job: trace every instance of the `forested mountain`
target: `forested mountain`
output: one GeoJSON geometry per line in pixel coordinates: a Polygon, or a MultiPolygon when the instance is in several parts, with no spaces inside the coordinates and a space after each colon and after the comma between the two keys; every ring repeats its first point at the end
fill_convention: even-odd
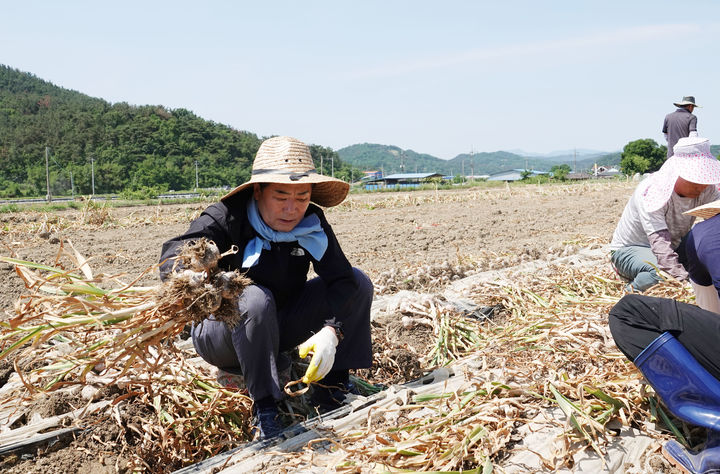
{"type": "Polygon", "coordinates": [[[431,155],[417,153],[411,150],[402,150],[400,147],[365,143],[348,146],[337,151],[343,161],[365,170],[372,170],[383,171],[387,175],[394,173],[432,172],[449,173],[451,166],[446,166],[447,162],[431,155]]]}
{"type": "MultiPolygon", "coordinates": [[[[45,151],[48,146],[51,193],[70,195],[72,179],[77,194],[91,194],[93,166],[96,193],[109,193],[150,188],[161,191],[195,188],[197,160],[198,184],[204,188],[237,185],[249,178],[252,160],[262,139],[255,134],[203,119],[184,109],[170,110],[160,105],[133,106],[126,103],[113,104],[78,92],[58,87],[31,74],[0,65],[0,197],[37,196],[46,194],[45,151]]],[[[329,174],[333,165],[335,176],[348,179],[352,170],[329,148],[312,145],[311,150],[319,168],[322,153],[325,172],[329,174]]]]}
{"type": "MultiPolygon", "coordinates": [[[[0,64],[0,197],[44,196],[46,192],[45,156],[47,148],[52,195],[69,195],[72,188],[76,194],[91,194],[93,171],[96,194],[142,190],[186,190],[195,188],[196,176],[200,188],[234,186],[249,178],[252,160],[263,137],[200,118],[187,109],[168,109],[160,105],[130,105],[124,102],[112,104],[104,100],[56,86],[32,75],[0,64]]],[[[508,152],[461,154],[449,161],[393,146],[364,143],[347,147],[337,151],[318,145],[310,145],[317,168],[344,180],[358,179],[361,170],[382,170],[386,174],[402,172],[437,172],[449,175],[488,174],[514,168],[550,169],[553,165],[566,163],[578,170],[589,169],[594,165],[617,165],[620,160],[620,153],[570,161],[567,157],[527,157],[508,152]]]]}
{"type": "Polygon", "coordinates": [[[504,151],[461,154],[450,160],[445,160],[426,154],[419,154],[411,150],[403,150],[394,146],[365,143],[351,146],[338,150],[341,159],[354,166],[367,170],[382,170],[387,174],[405,172],[436,172],[448,175],[478,175],[489,174],[510,169],[521,169],[530,168],[547,172],[553,165],[567,164],[579,171],[592,169],[594,163],[601,165],[618,165],[620,161],[620,152],[587,158],[579,157],[574,160],[566,155],[558,157],[527,157],[504,151]]]}

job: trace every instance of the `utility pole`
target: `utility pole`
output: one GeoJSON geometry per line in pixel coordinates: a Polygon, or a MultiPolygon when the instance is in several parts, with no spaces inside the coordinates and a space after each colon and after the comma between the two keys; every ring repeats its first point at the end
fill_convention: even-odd
{"type": "Polygon", "coordinates": [[[576,172],[576,149],[574,149],[574,153],[573,168],[573,172],[576,172]]]}
{"type": "Polygon", "coordinates": [[[332,154],[331,157],[331,176],[334,177],[334,154],[332,154]]]}
{"type": "Polygon", "coordinates": [[[321,175],[325,174],[323,172],[323,163],[324,153],[321,152],[320,155],[321,160],[320,173],[321,175]]]}
{"type": "Polygon", "coordinates": [[[52,203],[52,199],[49,181],[49,147],[45,146],[45,155],[46,177],[46,188],[47,192],[46,197],[48,203],[52,203]]]}
{"type": "Polygon", "coordinates": [[[198,177],[198,162],[199,161],[195,160],[195,176],[196,180],[195,185],[195,191],[197,192],[199,186],[198,177]]]}
{"type": "Polygon", "coordinates": [[[475,180],[474,169],[474,151],[472,147],[471,148],[470,154],[471,168],[471,173],[472,177],[471,180],[473,181],[475,180]]]}
{"type": "Polygon", "coordinates": [[[74,201],[74,189],[73,174],[71,170],[69,173],[70,174],[71,186],[71,194],[74,201]]]}
{"type": "Polygon", "coordinates": [[[94,197],[95,193],[94,171],[94,158],[95,157],[91,156],[91,179],[92,193],[92,197],[94,197]]]}

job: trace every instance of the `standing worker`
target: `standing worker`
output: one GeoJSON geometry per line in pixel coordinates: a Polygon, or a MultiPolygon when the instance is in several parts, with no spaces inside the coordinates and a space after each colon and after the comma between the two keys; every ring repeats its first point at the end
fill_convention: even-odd
{"type": "Polygon", "coordinates": [[[701,107],[695,103],[695,96],[686,96],[679,102],[673,104],[678,107],[676,111],[666,115],[663,126],[662,131],[667,141],[667,159],[673,155],[673,148],[680,138],[691,136],[697,136],[697,117],[692,113],[696,107],[701,107]]]}
{"type": "Polygon", "coordinates": [[[320,207],[335,206],[344,200],[349,190],[349,183],[317,173],[308,145],[292,137],[273,137],[262,142],[253,163],[251,179],[230,192],[191,223],[188,232],[163,244],[161,276],[173,270],[174,260],[184,243],[204,238],[213,240],[222,254],[235,245],[240,252],[223,257],[218,264],[223,270],[242,270],[253,282],[241,293],[237,307],[237,323],[233,328],[211,316],[192,327],[192,340],[197,353],[209,363],[219,368],[221,377],[233,374],[242,378],[254,403],[255,424],[260,438],[271,438],[283,430],[276,402],[284,397],[282,372],[286,372],[291,361],[284,353],[297,347],[301,357],[314,354],[302,381],[307,384],[318,382],[314,387],[310,402],[322,412],[339,407],[352,387],[349,381],[349,369],[369,368],[372,360],[370,325],[370,309],[373,296],[373,285],[364,273],[350,265],[320,207]],[[310,263],[318,276],[308,280],[310,263]]]}

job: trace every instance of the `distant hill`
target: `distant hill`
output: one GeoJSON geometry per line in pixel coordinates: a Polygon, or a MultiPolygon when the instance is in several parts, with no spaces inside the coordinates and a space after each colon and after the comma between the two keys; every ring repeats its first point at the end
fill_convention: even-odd
{"type": "Polygon", "coordinates": [[[417,153],[411,150],[403,150],[396,146],[364,143],[352,145],[336,151],[343,161],[363,170],[382,170],[386,174],[405,172],[433,172],[448,173],[451,168],[446,161],[430,155],[417,153]]]}
{"type": "Polygon", "coordinates": [[[522,156],[544,158],[542,157],[551,158],[571,157],[571,159],[574,157],[581,159],[592,158],[608,154],[604,151],[584,149],[576,149],[560,150],[544,153],[528,152],[517,149],[512,150],[505,150],[507,151],[522,156]]]}
{"type": "Polygon", "coordinates": [[[383,170],[387,174],[403,172],[436,172],[448,175],[490,174],[510,169],[529,168],[541,171],[547,171],[554,165],[567,164],[579,171],[592,169],[594,164],[610,166],[618,166],[620,161],[620,152],[580,157],[566,156],[524,156],[504,151],[461,154],[447,161],[428,154],[420,154],[410,150],[403,150],[396,146],[364,143],[350,146],[338,150],[338,154],[344,162],[364,170],[383,170]]]}
{"type": "MultiPolygon", "coordinates": [[[[48,153],[50,189],[53,195],[90,194],[94,175],[95,193],[146,192],[191,189],[195,187],[197,170],[199,188],[204,188],[236,185],[249,177],[252,160],[262,139],[255,134],[203,119],[185,108],[169,109],[161,105],[130,105],[124,102],[113,103],[54,85],[31,74],[0,64],[0,197],[44,196],[46,192],[45,149],[48,153]]],[[[437,172],[448,175],[489,174],[513,168],[530,168],[547,172],[555,164],[565,163],[578,170],[590,169],[593,163],[614,165],[619,163],[619,152],[590,158],[581,153],[576,156],[525,156],[505,151],[462,154],[448,160],[394,146],[364,143],[350,146],[337,151],[316,144],[310,147],[317,168],[322,163],[323,173],[347,180],[358,175],[358,170],[382,170],[387,174],[399,172],[437,172]]]]}
{"type": "MultiPolygon", "coordinates": [[[[51,193],[55,195],[70,195],[73,187],[76,194],[91,194],[94,168],[95,193],[117,193],[125,191],[192,190],[197,182],[200,188],[235,186],[249,178],[253,159],[262,139],[255,134],[203,119],[183,108],[169,109],[160,105],[133,106],[123,102],[114,104],[54,85],[30,74],[0,64],[0,197],[44,196],[46,192],[45,151],[47,146],[51,193]]],[[[318,169],[324,156],[324,173],[345,179],[358,174],[341,161],[332,149],[312,144],[311,151],[318,169]]]]}

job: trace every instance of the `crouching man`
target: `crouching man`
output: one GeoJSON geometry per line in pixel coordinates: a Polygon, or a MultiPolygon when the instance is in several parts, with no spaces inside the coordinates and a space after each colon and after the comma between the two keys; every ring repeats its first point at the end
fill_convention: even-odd
{"type": "Polygon", "coordinates": [[[370,308],[373,296],[373,285],[364,273],[350,265],[320,207],[330,207],[342,203],[350,186],[341,180],[317,174],[307,145],[291,137],[275,137],[262,142],[253,163],[251,179],[233,190],[202,213],[183,235],[167,241],[162,248],[161,275],[171,271],[178,251],[185,242],[205,238],[214,241],[222,253],[236,245],[240,251],[220,259],[219,266],[224,270],[242,270],[252,281],[239,298],[238,311],[239,323],[232,328],[211,316],[192,328],[192,339],[197,353],[208,362],[220,369],[219,374],[241,376],[254,403],[253,411],[259,438],[270,438],[283,430],[276,403],[284,396],[283,372],[288,373],[290,360],[282,354],[299,346],[300,357],[313,355],[303,379],[304,383],[319,382],[323,387],[313,384],[312,403],[324,410],[340,406],[350,386],[349,369],[368,368],[371,364],[370,308]],[[308,280],[310,263],[318,277],[308,280]]]}
{"type": "Polygon", "coordinates": [[[663,448],[664,456],[684,472],[697,473],[720,473],[720,346],[716,343],[720,332],[720,316],[716,313],[674,300],[635,294],[630,294],[623,297],[610,311],[609,326],[616,345],[642,373],[669,410],[680,419],[697,426],[707,428],[707,439],[701,451],[690,451],[674,440],[668,441],[663,448]]]}

